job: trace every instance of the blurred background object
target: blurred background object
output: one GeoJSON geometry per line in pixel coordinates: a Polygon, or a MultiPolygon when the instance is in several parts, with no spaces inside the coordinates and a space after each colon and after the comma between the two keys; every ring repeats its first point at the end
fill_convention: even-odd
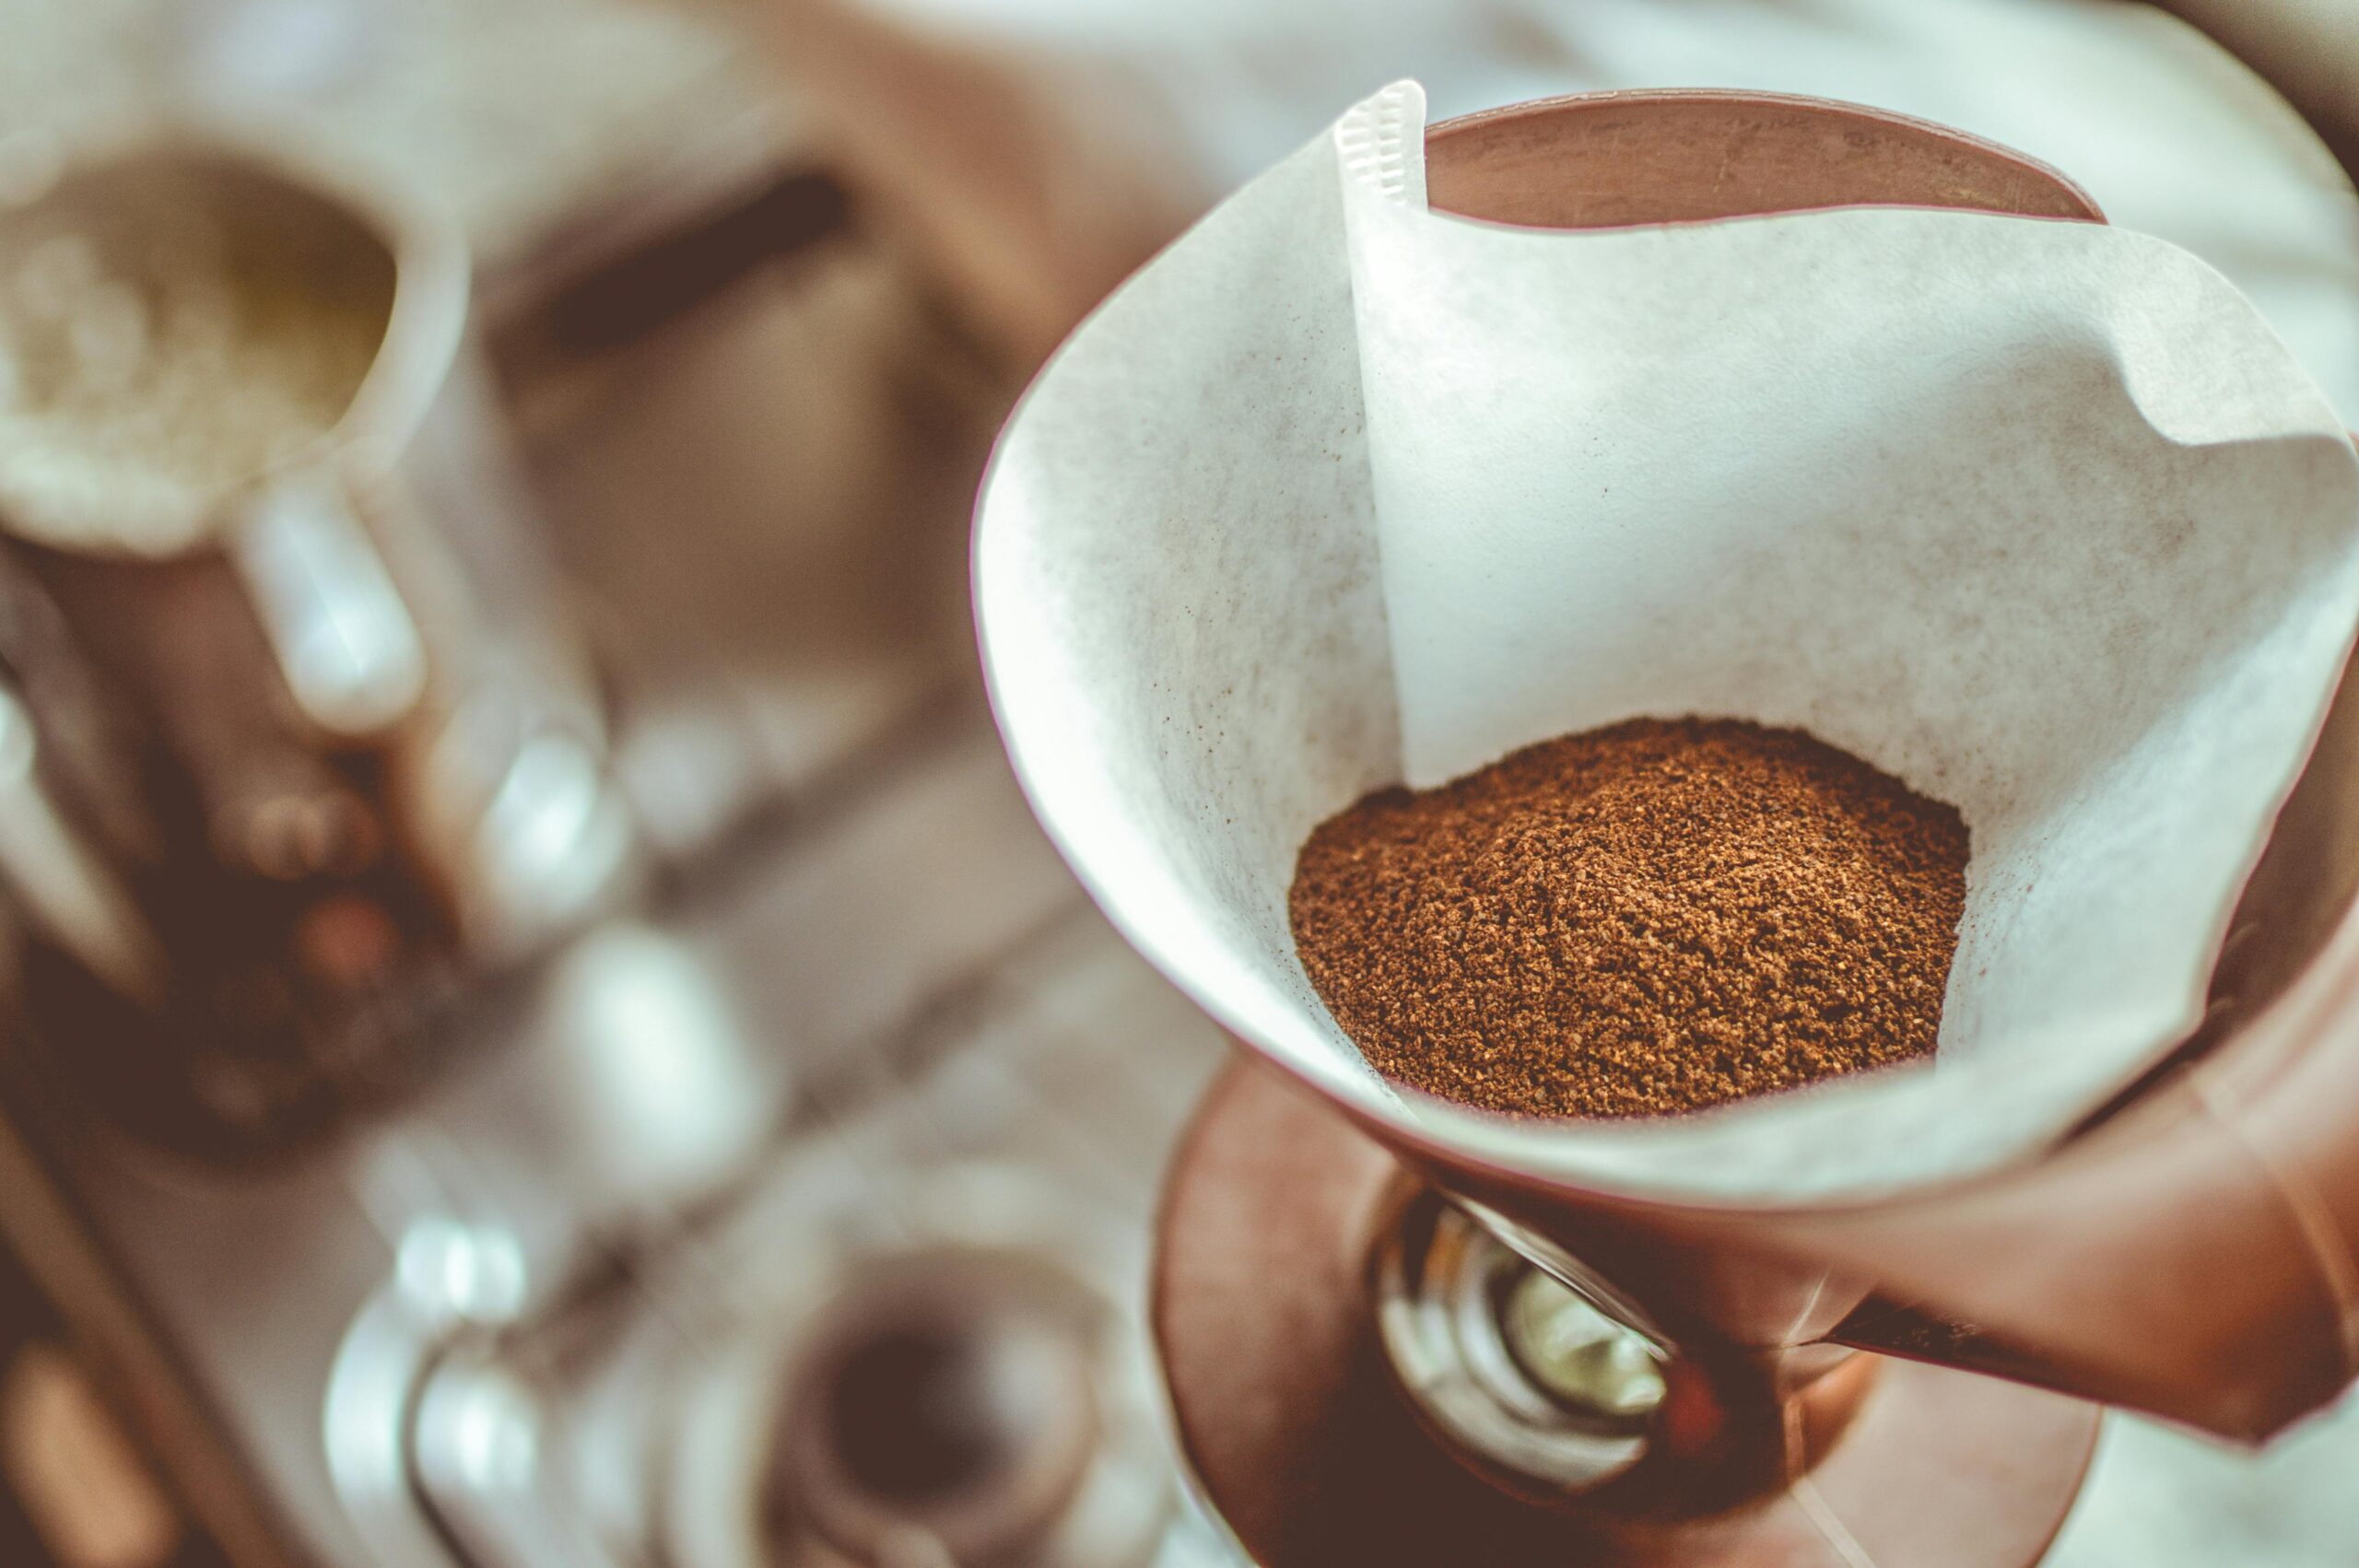
{"type": "MultiPolygon", "coordinates": [[[[195,508],[192,539],[149,552],[61,540],[1,487],[0,907],[0,1228],[27,1275],[0,1292],[14,1358],[0,1375],[0,1561],[87,1564],[507,1565],[1223,1562],[1166,1449],[1138,1316],[1149,1214],[1165,1149],[1222,1051],[1217,1034],[1108,930],[1031,822],[991,729],[965,614],[966,515],[995,428],[1039,358],[1101,294],[1217,198],[1389,76],[1422,76],[1438,114],[1586,88],[1711,84],[1815,92],[1906,109],[2023,146],[2082,179],[2119,222],[2173,237],[2231,273],[2359,420],[2359,198],[2297,114],[2183,23],[2130,0],[1640,0],[1154,5],[1044,0],[0,0],[0,421],[25,415],[56,363],[148,365],[170,313],[153,280],[26,326],[25,306],[107,278],[52,228],[88,172],[147,149],[109,214],[234,187],[232,228],[265,210],[350,234],[340,278],[386,288],[363,357],[419,363],[417,424],[371,427],[335,463],[264,462],[264,505],[195,508]],[[396,310],[408,287],[447,318],[447,343],[396,310]]],[[[2060,1562],[2347,1562],[2359,1519],[2330,1476],[2359,1456],[2359,1411],[2347,1408],[2259,1459],[2116,1421],[2060,1562]]],[[[2339,5],[2182,5],[2349,147],[2359,50],[2339,5]]]]}
{"type": "Polygon", "coordinates": [[[2201,29],[2248,63],[2308,119],[2347,168],[2359,157],[2359,81],[2350,67],[2359,53],[2359,15],[2334,0],[2273,0],[2262,5],[2237,4],[2235,0],[2168,0],[2165,6],[2201,29]]]}
{"type": "Polygon", "coordinates": [[[43,1568],[220,1568],[225,1559],[161,1485],[156,1466],[129,1436],[88,1362],[29,1281],[12,1261],[0,1260],[0,1561],[43,1568]]]}
{"type": "Polygon", "coordinates": [[[786,102],[769,89],[764,66],[729,32],[628,0],[10,0],[0,79],[0,142],[17,167],[113,123],[187,105],[267,123],[287,136],[334,157],[363,160],[436,195],[457,216],[476,252],[494,269],[516,261],[559,228],[630,194],[662,190],[684,170],[705,171],[715,157],[755,158],[790,135],[786,102]]]}

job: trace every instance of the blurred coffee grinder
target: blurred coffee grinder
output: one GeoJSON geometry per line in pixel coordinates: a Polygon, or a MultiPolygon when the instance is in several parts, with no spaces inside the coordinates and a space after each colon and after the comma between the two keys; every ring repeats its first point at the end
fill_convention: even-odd
{"type": "Polygon", "coordinates": [[[424,1025],[469,977],[504,969],[609,903],[632,881],[634,833],[605,767],[600,695],[538,556],[470,333],[466,244],[450,220],[365,180],[235,143],[158,139],[78,160],[0,219],[0,876],[21,928],[22,1003],[53,1063],[142,1129],[177,1143],[231,1153],[285,1141],[417,1072],[424,1025]]]}

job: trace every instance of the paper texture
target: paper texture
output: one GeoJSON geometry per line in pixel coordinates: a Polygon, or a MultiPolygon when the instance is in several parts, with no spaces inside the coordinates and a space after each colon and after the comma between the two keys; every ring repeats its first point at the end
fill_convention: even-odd
{"type": "Polygon", "coordinates": [[[1217,211],[1108,301],[1046,370],[1006,432],[979,516],[976,589],[1002,727],[1043,819],[1118,925],[1237,1034],[1367,1110],[1556,1179],[1637,1192],[1770,1202],[1889,1189],[1980,1168],[2048,1141],[2194,1026],[2226,919],[2335,687],[2359,611],[2359,463],[2325,398],[2231,286],[2184,252],[2123,230],[1952,212],[1859,210],[1586,234],[1507,229],[1425,209],[1422,96],[1409,84],[1383,92],[1217,211]],[[1374,1079],[1313,994],[1295,959],[1285,908],[1296,850],[1312,825],[1381,783],[1438,783],[1530,742],[1631,716],[1696,714],[1802,726],[1962,809],[1974,838],[1966,911],[1935,1062],[1664,1123],[1516,1124],[1395,1094],[1374,1079]]]}

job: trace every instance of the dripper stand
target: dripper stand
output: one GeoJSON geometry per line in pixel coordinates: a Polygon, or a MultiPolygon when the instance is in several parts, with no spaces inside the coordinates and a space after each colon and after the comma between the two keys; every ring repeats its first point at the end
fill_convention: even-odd
{"type": "Polygon", "coordinates": [[[2015,1568],[2036,1562],[2060,1526],[2086,1471],[2100,1416],[2095,1406],[1984,1376],[1825,1346],[1785,1353],[1767,1375],[1728,1348],[1667,1343],[1628,1323],[1595,1281],[1569,1287],[1526,1260],[1321,1101],[1258,1061],[1239,1059],[1210,1093],[1173,1163],[1162,1214],[1152,1315],[1183,1448],[1205,1495],[1253,1561],[1267,1568],[1613,1565],[1616,1568],[1866,1568],[1866,1564],[2015,1568]]]}

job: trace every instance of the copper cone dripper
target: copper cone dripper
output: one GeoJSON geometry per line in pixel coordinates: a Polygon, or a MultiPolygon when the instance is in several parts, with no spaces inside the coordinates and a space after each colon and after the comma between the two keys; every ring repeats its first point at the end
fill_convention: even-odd
{"type": "MultiPolygon", "coordinates": [[[[1255,1554],[1269,1562],[1448,1561],[2025,1562],[2042,1550],[2080,1480],[2095,1415],[2048,1397],[1842,1354],[1848,1345],[2036,1384],[2257,1440],[2326,1400],[2351,1378],[2354,1270],[2339,1215],[2359,1208],[2359,1154],[2348,1135],[2359,1062],[2330,1028],[2359,980],[2359,929],[2343,926],[2359,866],[2339,818],[2359,721],[2340,703],[2245,899],[2198,1041],[2049,1154],[1962,1182],[1873,1201],[1759,1208],[1638,1199],[1540,1179],[1327,1093],[1381,1150],[1261,1068],[1240,1069],[1215,1094],[1179,1167],[1167,1215],[1156,1310],[1184,1439],[1212,1496],[1255,1554]],[[1544,1498],[1484,1455],[1426,1445],[1369,1325],[1369,1248],[1406,1211],[1393,1163],[1474,1210],[1528,1257],[1587,1287],[1675,1348],[1644,1458],[1596,1488],[1544,1498]]],[[[2088,221],[2098,215],[2067,181],[2003,149],[1899,118],[1822,103],[1736,94],[1625,94],[1522,106],[1438,127],[1428,135],[1428,193],[1435,207],[1519,225],[1579,228],[1865,204],[1948,205],[2088,221]]]]}

